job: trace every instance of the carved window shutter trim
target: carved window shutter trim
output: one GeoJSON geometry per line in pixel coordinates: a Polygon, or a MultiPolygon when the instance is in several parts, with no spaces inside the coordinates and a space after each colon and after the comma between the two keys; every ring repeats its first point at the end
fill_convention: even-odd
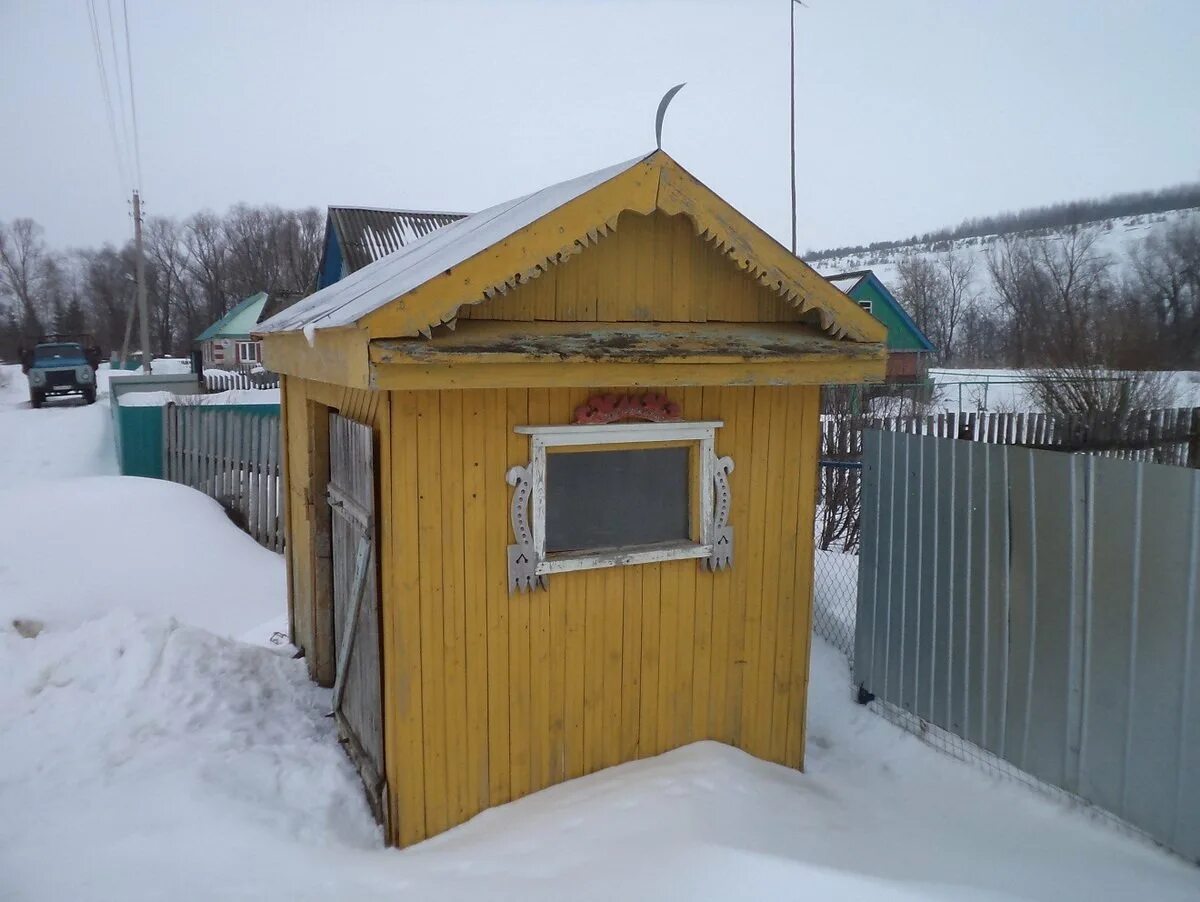
{"type": "Polygon", "coordinates": [[[728,521],[731,507],[729,479],[734,467],[732,458],[715,456],[715,429],[723,425],[720,421],[704,422],[675,421],[650,424],[543,426],[517,426],[516,432],[531,437],[531,456],[528,465],[509,468],[505,481],[514,488],[509,512],[515,543],[508,545],[508,585],[510,594],[548,587],[549,573],[677,559],[697,559],[702,569],[715,572],[733,566],[733,530],[728,521]],[[673,442],[682,440],[699,442],[699,477],[700,542],[663,549],[656,546],[631,547],[616,554],[584,553],[546,556],[546,446],[619,445],[644,442],[673,442]]]}
{"type": "Polygon", "coordinates": [[[513,532],[516,542],[508,546],[508,592],[532,590],[539,587],[548,589],[548,576],[538,575],[536,571],[540,558],[536,551],[528,514],[528,505],[533,488],[530,467],[514,466],[506,474],[506,482],[515,489],[511,500],[510,515],[513,532]]]}

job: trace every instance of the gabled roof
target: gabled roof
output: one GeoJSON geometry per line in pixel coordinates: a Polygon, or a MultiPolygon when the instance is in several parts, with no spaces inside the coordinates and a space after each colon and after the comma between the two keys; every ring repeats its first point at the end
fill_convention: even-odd
{"type": "Polygon", "coordinates": [[[824,278],[848,296],[864,283],[869,283],[892,309],[900,320],[911,332],[924,351],[934,351],[935,347],[895,297],[873,271],[868,269],[858,271],[829,275],[824,278]]]}
{"type": "Polygon", "coordinates": [[[456,213],[339,206],[328,207],[328,224],[334,231],[343,254],[347,272],[354,272],[370,264],[442,227],[465,217],[466,213],[456,213]]]}
{"type": "Polygon", "coordinates": [[[478,303],[534,278],[613,231],[621,212],[687,214],[698,236],[728,256],[740,269],[800,310],[811,313],[822,329],[837,338],[876,342],[885,337],[883,327],[802,262],[659,150],[500,204],[451,223],[324,288],[264,323],[258,331],[267,333],[303,330],[312,340],[316,330],[354,326],[367,329],[372,338],[429,335],[432,328],[455,319],[460,305],[478,303]]]}
{"type": "Polygon", "coordinates": [[[266,292],[258,292],[240,302],[221,318],[203,331],[194,341],[201,342],[219,338],[247,338],[256,328],[268,296],[266,292]]]}

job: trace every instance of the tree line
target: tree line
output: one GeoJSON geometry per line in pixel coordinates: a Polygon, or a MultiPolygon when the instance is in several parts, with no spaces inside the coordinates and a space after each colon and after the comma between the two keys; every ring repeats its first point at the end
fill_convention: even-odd
{"type": "Polygon", "coordinates": [[[1200,182],[1169,187],[1160,190],[1117,194],[1105,197],[1046,205],[981,217],[968,218],[957,226],[944,228],[898,240],[872,242],[866,245],[846,246],[806,252],[804,259],[813,262],[831,258],[896,250],[919,244],[929,246],[935,250],[947,249],[950,242],[962,239],[1050,230],[1062,230],[1121,217],[1152,215],[1178,210],[1200,208],[1200,182]]]}
{"type": "MultiPolygon", "coordinates": [[[[194,337],[230,310],[240,300],[259,291],[307,294],[313,287],[322,247],[325,220],[318,208],[287,210],[272,206],[235,205],[222,215],[205,210],[182,220],[155,216],[146,221],[143,234],[152,353],[183,355],[190,351],[194,337]]],[[[91,334],[106,353],[119,350],[124,342],[136,288],[134,242],[60,252],[47,246],[39,223],[26,217],[0,223],[0,360],[14,360],[18,344],[51,332],[91,334]]],[[[131,348],[136,349],[137,328],[133,328],[131,348]]]]}
{"type": "MultiPolygon", "coordinates": [[[[929,255],[909,255],[897,262],[896,295],[935,346],[939,363],[969,366],[1002,366],[1037,369],[1047,381],[1070,385],[1093,384],[1091,405],[1100,409],[1131,405],[1153,406],[1154,380],[1144,376],[1119,389],[1105,373],[1200,369],[1200,215],[1161,225],[1125,250],[1123,259],[1106,252],[1098,245],[1102,230],[1095,226],[1075,226],[1056,236],[1005,235],[977,256],[956,248],[929,255]],[[1106,384],[1124,393],[1121,398],[1104,396],[1106,384]]],[[[1060,406],[1044,398],[1048,410],[1060,406]]]]}

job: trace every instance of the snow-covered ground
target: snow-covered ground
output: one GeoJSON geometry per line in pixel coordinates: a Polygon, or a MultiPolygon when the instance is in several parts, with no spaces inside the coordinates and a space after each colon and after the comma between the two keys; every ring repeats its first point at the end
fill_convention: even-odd
{"type": "MultiPolygon", "coordinates": [[[[930,370],[930,376],[938,388],[933,405],[938,409],[954,412],[959,411],[1031,412],[1039,409],[1030,392],[1031,384],[1036,375],[1035,371],[1014,369],[956,369],[938,368],[930,370]]],[[[1200,407],[1200,372],[1174,371],[1160,374],[1167,397],[1165,407],[1200,407]]]]}
{"type": "Polygon", "coordinates": [[[12,385],[0,392],[0,730],[0,899],[722,899],[1194,899],[1200,897],[1200,870],[1085,815],[954,762],[850,701],[845,658],[818,640],[813,652],[807,773],[797,773],[714,743],[703,743],[583,778],[486,812],[463,826],[405,851],[385,850],[328,717],[329,693],[311,685],[287,649],[250,645],[229,637],[284,607],[283,566],[230,524],[209,500],[176,486],[114,476],[105,405],[31,411],[12,385]],[[9,623],[15,617],[47,621],[37,638],[23,638],[9,623]],[[61,555],[45,556],[36,547],[54,528],[61,555]]]}

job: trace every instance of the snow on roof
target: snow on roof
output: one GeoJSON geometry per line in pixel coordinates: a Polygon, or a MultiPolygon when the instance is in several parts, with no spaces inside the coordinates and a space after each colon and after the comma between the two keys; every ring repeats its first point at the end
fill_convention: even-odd
{"type": "Polygon", "coordinates": [[[262,333],[330,328],[348,326],[441,273],[460,264],[580,196],[626,171],[645,159],[643,155],[616,165],[545,188],[528,195],[507,201],[444,226],[368,265],[279,313],[260,325],[256,331],[262,333]]]}
{"type": "Polygon", "coordinates": [[[825,276],[826,280],[832,284],[844,293],[849,294],[853,289],[865,276],[865,272],[848,273],[825,276]]]}

